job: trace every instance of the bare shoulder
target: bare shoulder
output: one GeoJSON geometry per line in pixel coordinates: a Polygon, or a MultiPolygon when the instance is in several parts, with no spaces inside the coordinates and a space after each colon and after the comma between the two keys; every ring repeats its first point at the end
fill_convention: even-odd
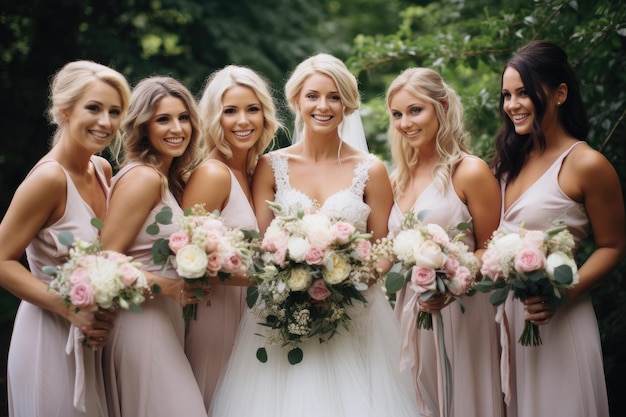
{"type": "Polygon", "coordinates": [[[161,188],[162,186],[160,174],[152,167],[145,165],[139,165],[132,168],[123,175],[117,182],[113,190],[113,195],[122,193],[125,197],[136,201],[157,202],[161,197],[161,188]]]}
{"type": "Polygon", "coordinates": [[[188,184],[195,181],[211,181],[212,186],[229,183],[230,181],[230,170],[225,164],[220,161],[213,159],[207,159],[198,165],[191,174],[188,184]]]}
{"type": "Polygon", "coordinates": [[[473,183],[479,183],[483,181],[488,181],[495,180],[495,177],[486,162],[477,156],[472,155],[468,155],[460,161],[454,172],[454,181],[457,181],[473,183]]]}
{"type": "Polygon", "coordinates": [[[586,143],[581,143],[573,148],[572,150],[565,160],[564,165],[565,166],[569,165],[574,167],[576,171],[579,171],[581,175],[590,175],[596,173],[601,173],[607,170],[614,170],[613,166],[604,155],[590,146],[586,143]]]}
{"type": "Polygon", "coordinates": [[[105,175],[105,177],[109,182],[112,176],[112,169],[111,165],[108,160],[100,156],[94,155],[95,163],[99,165],[102,169],[105,175]]]}

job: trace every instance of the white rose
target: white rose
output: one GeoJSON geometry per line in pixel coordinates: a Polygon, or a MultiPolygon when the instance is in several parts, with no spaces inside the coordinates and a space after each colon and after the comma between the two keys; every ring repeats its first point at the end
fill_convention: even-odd
{"type": "Polygon", "coordinates": [[[117,273],[118,269],[116,263],[110,261],[103,258],[99,257],[97,262],[89,265],[88,271],[92,286],[95,293],[95,303],[104,308],[108,308],[112,306],[112,301],[124,287],[124,285],[121,279],[117,279],[117,273]]]}
{"type": "Polygon", "coordinates": [[[431,240],[426,240],[414,249],[414,262],[416,266],[421,267],[435,269],[439,269],[443,268],[447,258],[438,244],[431,240]]]}
{"type": "Polygon", "coordinates": [[[312,276],[309,270],[305,268],[292,268],[290,275],[287,281],[287,284],[292,291],[303,291],[307,290],[310,286],[312,282],[312,276]]]}
{"type": "Polygon", "coordinates": [[[291,237],[287,245],[288,257],[295,262],[304,262],[305,258],[310,246],[309,242],[305,239],[300,237],[291,237]]]}
{"type": "Polygon", "coordinates": [[[420,245],[424,240],[420,232],[416,230],[405,230],[398,233],[393,240],[393,252],[398,258],[398,259],[404,263],[412,263],[413,259],[413,249],[416,245],[420,245]]]}
{"type": "Polygon", "coordinates": [[[437,243],[446,243],[450,241],[448,233],[438,224],[431,223],[426,225],[426,229],[427,231],[437,243]]]}
{"type": "Polygon", "coordinates": [[[501,253],[509,252],[516,253],[524,246],[524,243],[520,236],[516,233],[511,233],[503,236],[497,239],[493,243],[493,245],[496,250],[501,253]]]}
{"type": "Polygon", "coordinates": [[[208,262],[207,254],[205,252],[200,246],[194,245],[187,245],[179,250],[176,256],[176,260],[177,266],[176,271],[181,277],[188,278],[199,278],[205,276],[208,262]]]}
{"type": "Polygon", "coordinates": [[[546,262],[546,272],[550,280],[554,281],[554,270],[561,265],[565,265],[569,266],[572,270],[573,278],[572,283],[568,286],[572,286],[578,283],[579,279],[578,271],[577,266],[574,260],[563,252],[553,252],[547,257],[546,262]]]}

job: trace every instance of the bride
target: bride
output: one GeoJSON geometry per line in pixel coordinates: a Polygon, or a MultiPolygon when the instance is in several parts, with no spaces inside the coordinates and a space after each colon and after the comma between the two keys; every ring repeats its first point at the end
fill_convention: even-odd
{"type": "MultiPolygon", "coordinates": [[[[364,292],[367,304],[357,302],[349,309],[350,327],[322,344],[315,338],[300,345],[305,355],[301,363],[290,365],[281,346],[269,346],[267,363],[258,362],[255,355],[257,349],[265,345],[264,328],[256,323],[255,317],[248,313],[242,321],[231,358],[212,401],[208,415],[218,417],[300,417],[315,416],[350,417],[419,416],[410,376],[399,372],[400,332],[392,311],[380,287],[374,284],[364,292]]],[[[263,233],[273,218],[273,213],[265,201],[273,201],[288,209],[317,208],[331,216],[352,223],[359,231],[372,233],[373,240],[387,236],[387,222],[392,204],[392,192],[385,165],[373,156],[350,145],[358,137],[349,135],[344,128],[351,114],[356,118],[360,102],[356,79],[339,59],[327,54],[317,54],[297,65],[284,90],[290,106],[295,115],[296,133],[302,138],[292,146],[267,154],[259,160],[253,182],[253,195],[259,228],[263,233]]]]}

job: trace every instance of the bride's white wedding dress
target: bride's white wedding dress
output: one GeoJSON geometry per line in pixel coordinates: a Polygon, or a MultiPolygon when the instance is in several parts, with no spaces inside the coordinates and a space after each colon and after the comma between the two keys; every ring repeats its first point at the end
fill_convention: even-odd
{"type": "MultiPolygon", "coordinates": [[[[302,362],[291,366],[287,359],[287,351],[278,346],[267,346],[268,359],[265,364],[256,359],[256,349],[265,345],[264,327],[257,324],[256,317],[249,311],[242,320],[229,363],[216,390],[208,416],[223,417],[388,417],[419,417],[410,375],[399,371],[400,331],[391,308],[380,287],[375,285],[364,292],[367,304],[356,302],[347,313],[351,318],[349,331],[344,331],[322,344],[317,339],[301,344],[304,355],[302,362]]],[[[351,187],[340,191],[328,198],[320,208],[325,213],[352,223],[361,231],[365,230],[370,209],[363,201],[363,192],[369,176],[368,170],[375,157],[371,156],[356,166],[351,187]]],[[[270,154],[277,187],[274,201],[285,208],[312,207],[316,204],[306,195],[290,186],[287,155],[280,150],[270,154]]]]}

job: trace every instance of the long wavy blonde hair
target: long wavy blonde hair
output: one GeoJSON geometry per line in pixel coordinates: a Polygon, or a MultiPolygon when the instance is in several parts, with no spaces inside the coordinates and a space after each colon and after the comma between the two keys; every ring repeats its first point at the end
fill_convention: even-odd
{"type": "MultiPolygon", "coordinates": [[[[449,86],[445,82],[437,72],[428,68],[418,68],[414,67],[405,70],[391,82],[386,94],[386,106],[390,114],[390,102],[394,95],[400,91],[405,90],[417,98],[429,102],[434,106],[439,125],[436,140],[436,148],[438,159],[433,171],[433,180],[442,194],[447,188],[453,171],[462,158],[470,152],[471,136],[465,129],[463,121],[464,115],[462,104],[456,92],[449,86]]],[[[388,133],[392,156],[396,166],[391,176],[395,197],[400,196],[412,179],[412,167],[419,162],[419,151],[411,146],[390,122],[388,133]]]]}
{"type": "Polygon", "coordinates": [[[222,69],[214,72],[207,79],[199,104],[202,131],[205,145],[205,157],[212,149],[217,148],[227,159],[232,157],[232,149],[225,137],[223,128],[220,122],[223,111],[222,97],[231,87],[240,86],[250,88],[254,93],[259,101],[262,108],[264,120],[263,133],[254,146],[248,151],[247,160],[247,173],[253,173],[259,158],[272,141],[278,129],[283,127],[277,118],[276,109],[268,82],[256,72],[246,67],[233,65],[228,65],[222,69]]]}

